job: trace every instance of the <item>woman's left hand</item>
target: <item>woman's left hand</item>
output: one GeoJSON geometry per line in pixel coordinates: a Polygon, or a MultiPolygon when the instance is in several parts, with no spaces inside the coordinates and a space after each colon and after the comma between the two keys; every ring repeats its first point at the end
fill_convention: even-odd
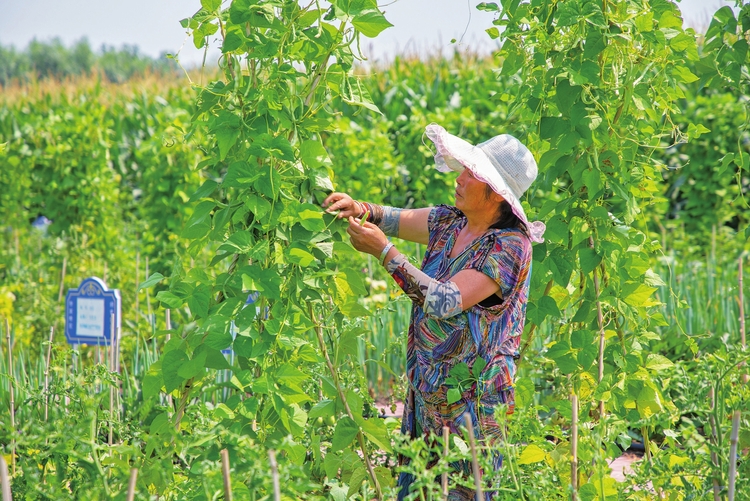
{"type": "Polygon", "coordinates": [[[358,251],[367,253],[372,255],[378,257],[388,243],[387,237],[379,227],[366,221],[362,226],[359,219],[348,217],[349,225],[347,232],[350,236],[351,243],[358,251]]]}

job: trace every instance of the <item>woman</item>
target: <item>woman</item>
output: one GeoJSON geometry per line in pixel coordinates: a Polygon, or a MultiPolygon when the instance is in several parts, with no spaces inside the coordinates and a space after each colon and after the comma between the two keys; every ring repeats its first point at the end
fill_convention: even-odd
{"type": "MultiPolygon", "coordinates": [[[[355,249],[377,256],[414,304],[408,336],[407,373],[409,384],[401,431],[411,437],[441,436],[443,426],[448,426],[453,434],[465,427],[465,415],[470,416],[477,439],[490,446],[500,438],[500,429],[493,415],[495,406],[502,404],[513,413],[515,364],[524,323],[531,267],[531,241],[543,242],[544,223],[528,221],[518,200],[537,176],[537,165],[528,149],[511,135],[500,135],[476,146],[448,133],[440,126],[432,123],[425,131],[437,148],[435,158],[437,170],[461,172],[456,181],[455,207],[442,205],[432,208],[405,210],[354,201],[348,195],[333,192],[322,205],[349,220],[348,232],[355,249]],[[450,370],[462,361],[471,369],[479,362],[480,377],[465,381],[458,402],[448,398],[450,370]],[[420,270],[412,265],[388,240],[388,235],[428,245],[420,270]],[[361,221],[368,214],[368,222],[361,221]]],[[[458,487],[450,492],[449,500],[474,500],[473,489],[458,487]]],[[[405,497],[414,478],[403,472],[399,478],[399,500],[405,497]]],[[[501,456],[495,453],[492,458],[496,469],[500,468],[501,456]]],[[[469,465],[459,465],[467,474],[469,465]]]]}

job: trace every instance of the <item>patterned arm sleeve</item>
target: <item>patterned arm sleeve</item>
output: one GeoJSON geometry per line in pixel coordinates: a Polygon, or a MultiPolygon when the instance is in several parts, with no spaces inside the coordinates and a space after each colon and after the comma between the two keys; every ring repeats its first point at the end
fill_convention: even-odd
{"type": "Polygon", "coordinates": [[[451,281],[441,282],[431,278],[413,265],[401,254],[398,254],[386,264],[386,268],[407,296],[423,308],[426,314],[445,319],[459,314],[462,310],[462,299],[461,294],[456,284],[451,281]]]}

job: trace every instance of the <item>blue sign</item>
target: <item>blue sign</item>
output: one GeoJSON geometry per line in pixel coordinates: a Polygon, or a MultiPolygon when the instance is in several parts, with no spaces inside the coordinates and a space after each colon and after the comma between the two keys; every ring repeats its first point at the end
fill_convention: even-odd
{"type": "Polygon", "coordinates": [[[109,290],[101,279],[94,276],[83,280],[77,289],[70,289],[66,296],[65,319],[66,317],[65,334],[68,344],[110,345],[113,330],[112,315],[114,315],[114,331],[118,332],[120,327],[121,311],[121,299],[119,289],[109,290]]]}

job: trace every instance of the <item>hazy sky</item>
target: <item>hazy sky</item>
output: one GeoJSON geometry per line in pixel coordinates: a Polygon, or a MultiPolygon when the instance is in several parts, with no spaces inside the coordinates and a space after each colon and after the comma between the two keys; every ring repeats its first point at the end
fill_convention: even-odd
{"type": "MultiPolygon", "coordinates": [[[[174,53],[181,49],[180,60],[186,64],[198,64],[202,57],[202,52],[195,49],[178,20],[191,16],[201,6],[198,0],[0,0],[0,44],[24,48],[34,38],[45,41],[58,37],[68,45],[86,36],[92,47],[98,49],[104,44],[120,47],[124,44],[137,45],[143,53],[156,57],[162,52],[174,53]]],[[[364,39],[363,49],[368,57],[376,59],[391,58],[397,53],[409,52],[430,53],[440,50],[452,51],[451,39],[463,40],[458,47],[486,52],[495,45],[483,31],[490,27],[494,16],[490,13],[477,11],[475,6],[480,0],[385,0],[381,5],[393,27],[386,30],[375,40],[364,39]]],[[[686,24],[698,28],[705,28],[710,20],[711,15],[719,6],[729,4],[720,0],[683,0],[680,5],[686,24]]]]}

